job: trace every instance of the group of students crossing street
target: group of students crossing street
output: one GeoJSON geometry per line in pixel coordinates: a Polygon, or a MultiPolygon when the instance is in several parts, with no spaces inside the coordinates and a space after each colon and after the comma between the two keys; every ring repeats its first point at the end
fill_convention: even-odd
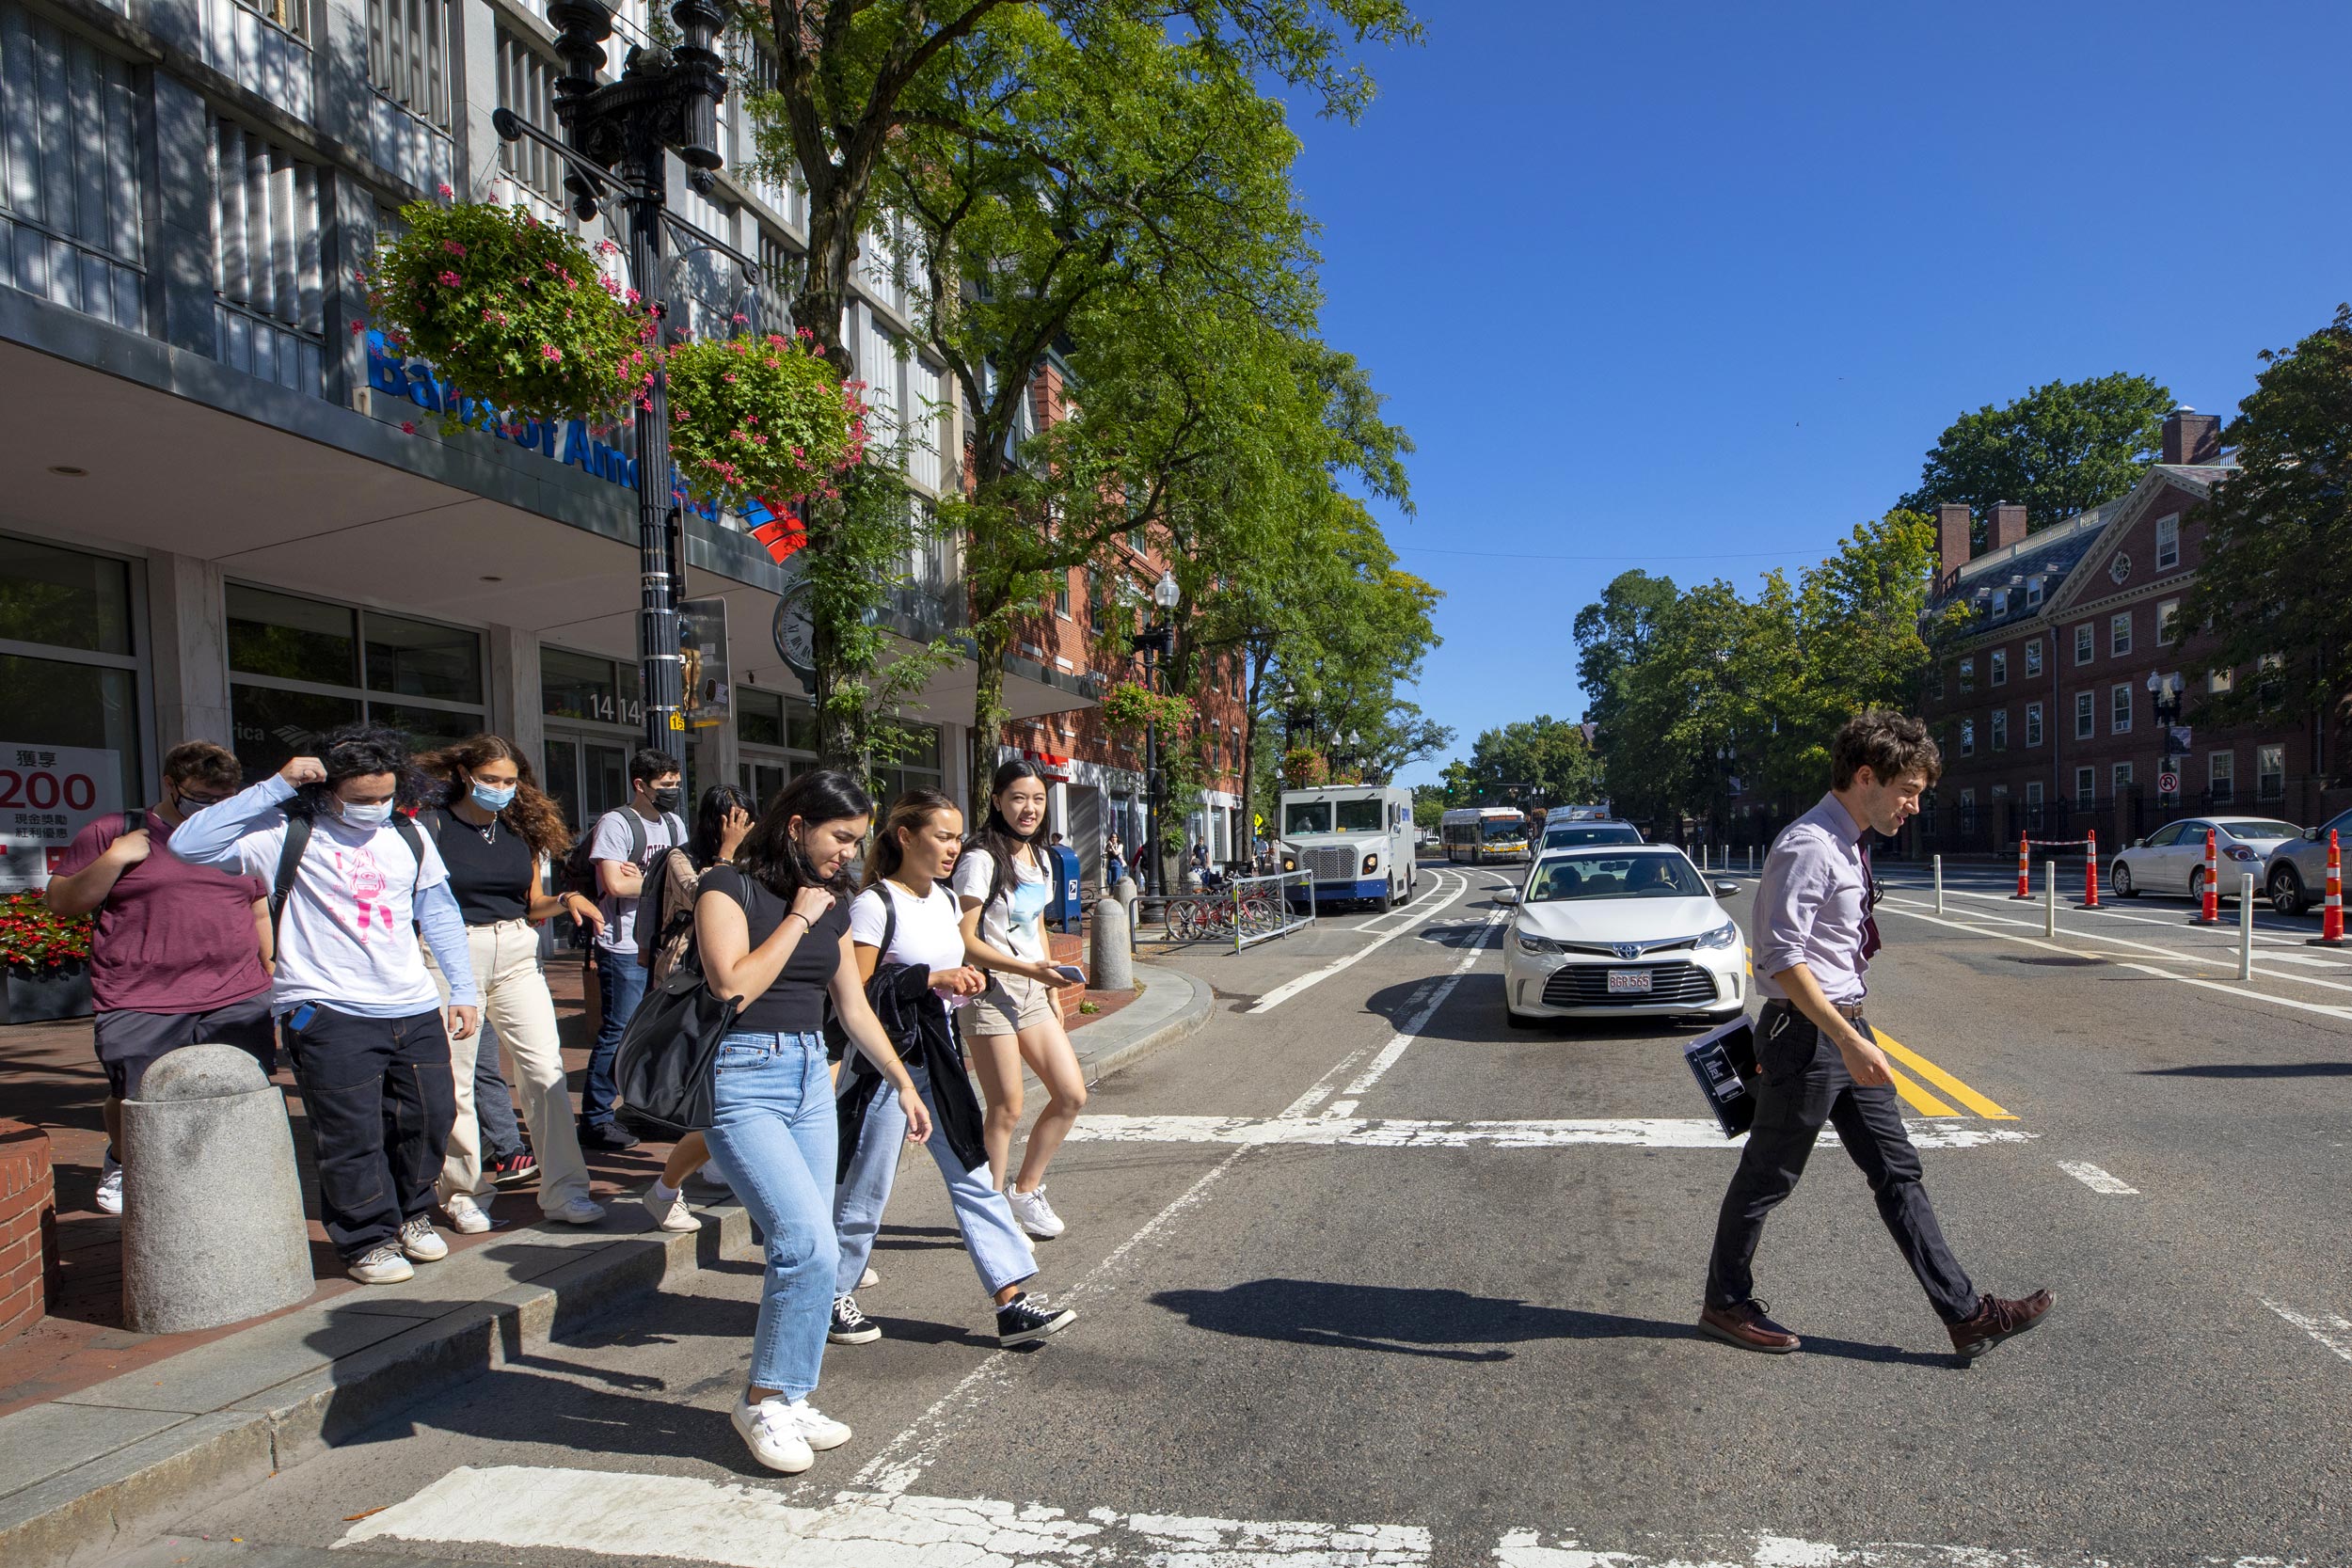
{"type": "Polygon", "coordinates": [[[585,1152],[631,1148],[614,1068],[647,989],[689,967],[735,1011],[708,1071],[708,1124],[687,1131],[639,1200],[650,1225],[672,1232],[700,1227],[685,1192],[691,1180],[734,1192],[763,1236],[767,1270],[736,1427],[761,1465],[796,1473],[850,1433],[811,1404],[827,1346],[871,1343],[883,1330],[858,1307],[902,1149],[922,1144],[939,1170],[1001,1345],[1033,1345],[1075,1321],[1035,1292],[1039,1245],[1068,1228],[1044,1195],[1047,1166],[1086,1102],[1086,1085],[1054,993],[1085,983],[1079,969],[1053,962],[1041,926],[1049,888],[1044,778],[1032,763],[1007,763],[993,779],[989,814],[968,840],[961,809],[936,790],[912,789],[882,812],[856,778],[830,768],[804,772],[763,806],[729,784],[706,790],[687,828],[675,761],[651,749],[630,759],[631,799],[576,836],[514,742],[487,734],[416,756],[398,731],[355,723],[249,786],[233,753],[206,742],[182,744],[165,757],[163,801],[90,825],[61,860],[45,896],[60,914],[91,914],[97,1053],[108,1078],[108,1150],[99,1206],[119,1213],[151,1177],[122,1164],[119,1108],[162,1054],[199,1041],[241,1045],[272,1073],[282,1044],[311,1130],[322,1224],[354,1280],[389,1285],[449,1255],[442,1230],[487,1232],[501,1187],[536,1179],[542,1218],[573,1227],[602,1224],[585,1152]],[[542,927],[562,915],[589,937],[601,1016],[576,1110],[544,966],[542,927]],[[1047,1099],[1015,1158],[1026,1072],[1036,1073],[1047,1099]]]}

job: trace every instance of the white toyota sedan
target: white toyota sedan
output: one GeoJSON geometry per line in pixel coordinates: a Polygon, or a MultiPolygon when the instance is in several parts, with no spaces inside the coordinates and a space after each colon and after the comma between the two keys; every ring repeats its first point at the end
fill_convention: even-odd
{"type": "Polygon", "coordinates": [[[2302,836],[2302,828],[2274,818],[2231,816],[2216,816],[2172,822],[2116,854],[2108,869],[2108,890],[2117,896],[2131,897],[2142,893],[2183,894],[2201,902],[2205,876],[2204,843],[2208,831],[2215,836],[2219,876],[2216,893],[2224,899],[2234,899],[2242,875],[2252,874],[2259,893],[2265,886],[2265,861],[2276,850],[2302,836]]]}
{"type": "Polygon", "coordinates": [[[1679,847],[1647,845],[1590,847],[1546,854],[1533,866],[1522,891],[1503,897],[1518,906],[1504,942],[1505,1001],[1510,1024],[1533,1028],[1545,1020],[1616,1016],[1701,1016],[1721,1019],[1741,1011],[1749,983],[1747,950],[1740,931],[1717,900],[1738,890],[1732,882],[1709,886],[1679,847]]]}

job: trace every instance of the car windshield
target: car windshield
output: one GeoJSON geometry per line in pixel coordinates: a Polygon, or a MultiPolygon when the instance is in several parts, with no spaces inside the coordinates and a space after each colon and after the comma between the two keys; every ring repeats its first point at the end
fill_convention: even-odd
{"type": "Polygon", "coordinates": [[[1383,827],[1382,802],[1376,799],[1337,801],[1337,827],[1342,832],[1381,832],[1383,827]]]}
{"type": "Polygon", "coordinates": [[[2247,819],[2224,822],[2222,826],[2236,838],[2257,840],[2299,837],[2302,830],[2293,825],[2274,819],[2247,819]]]}
{"type": "Polygon", "coordinates": [[[1522,840],[1526,835],[1526,826],[1523,820],[1490,820],[1483,823],[1483,837],[1488,842],[1522,840]]]}
{"type": "Polygon", "coordinates": [[[1641,842],[1637,830],[1626,825],[1595,825],[1591,826],[1565,826],[1547,830],[1543,843],[1548,849],[1589,845],[1635,844],[1641,842]]]}
{"type": "Polygon", "coordinates": [[[1622,856],[1586,855],[1545,861],[1530,879],[1526,903],[1622,897],[1705,897],[1708,891],[1685,858],[1669,848],[1622,856]]]}
{"type": "Polygon", "coordinates": [[[1285,832],[1290,835],[1326,833],[1331,832],[1331,805],[1327,801],[1292,803],[1285,810],[1285,832]]]}

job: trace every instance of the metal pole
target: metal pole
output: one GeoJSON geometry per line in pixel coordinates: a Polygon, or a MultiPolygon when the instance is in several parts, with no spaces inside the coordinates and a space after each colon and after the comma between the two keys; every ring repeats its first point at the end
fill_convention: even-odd
{"type": "Polygon", "coordinates": [[[1937,914],[1944,914],[1946,911],[1942,859],[1940,853],[1932,856],[1932,864],[1935,908],[1937,914]]]}
{"type": "MultiPolygon", "coordinates": [[[[639,649],[643,671],[646,744],[685,765],[682,664],[676,607],[679,590],[671,574],[668,529],[674,508],[665,377],[657,361],[653,382],[634,414],[641,582],[639,649]]],[[[661,319],[661,218],[665,202],[663,152],[658,142],[632,148],[636,194],[629,198],[631,269],[643,302],[658,325],[661,319]]]]}
{"type": "MultiPolygon", "coordinates": [[[[1147,894],[1157,893],[1165,898],[1165,889],[1159,887],[1161,849],[1157,836],[1158,773],[1155,717],[1147,720],[1146,784],[1144,807],[1145,827],[1142,891],[1147,894]]],[[[1144,651],[1147,693],[1155,693],[1155,659],[1153,647],[1147,645],[1144,651]]]]}
{"type": "Polygon", "coordinates": [[[2241,878],[2238,977],[2241,981],[2250,981],[2252,977],[2254,879],[2251,873],[2244,873],[2241,878]]]}
{"type": "Polygon", "coordinates": [[[2058,934],[2057,920],[2058,897],[2058,869],[2056,861],[2045,861],[2045,936],[2054,937],[2058,934]]]}

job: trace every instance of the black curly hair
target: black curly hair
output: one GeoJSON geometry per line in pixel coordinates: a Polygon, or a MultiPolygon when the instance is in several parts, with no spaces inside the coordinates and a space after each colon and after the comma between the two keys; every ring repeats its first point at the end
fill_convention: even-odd
{"type": "Polygon", "coordinates": [[[390,773],[396,780],[395,811],[411,816],[437,788],[415,766],[406,737],[402,732],[385,725],[358,722],[339,727],[316,736],[314,752],[327,771],[325,782],[303,785],[284,806],[287,816],[311,817],[333,815],[329,801],[338,784],[354,777],[390,773]]]}

